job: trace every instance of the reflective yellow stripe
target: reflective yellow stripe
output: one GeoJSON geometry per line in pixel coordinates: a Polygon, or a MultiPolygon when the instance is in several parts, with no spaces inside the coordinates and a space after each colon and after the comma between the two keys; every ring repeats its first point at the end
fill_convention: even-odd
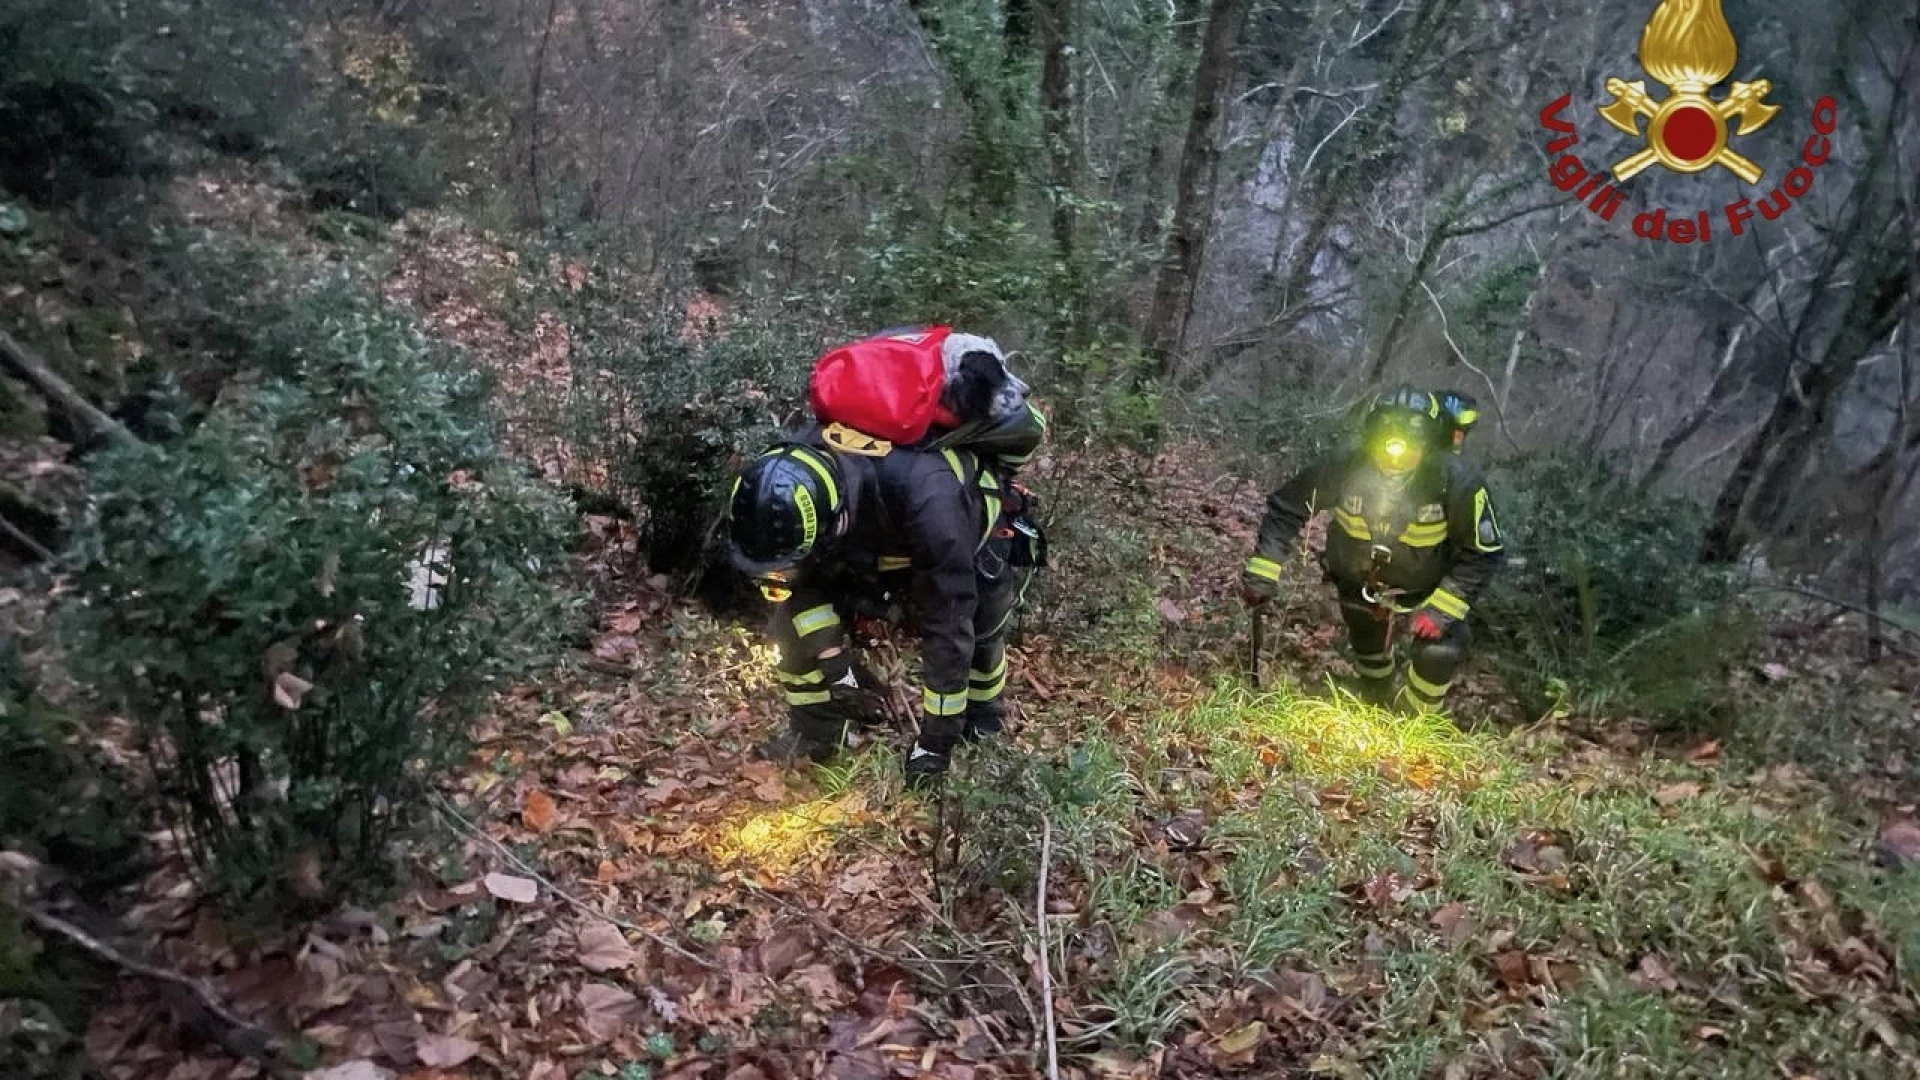
{"type": "Polygon", "coordinates": [[[1400,542],[1411,547],[1429,547],[1436,546],[1444,542],[1448,534],[1448,525],[1444,522],[1409,525],[1400,536],[1400,542]]]}
{"type": "Polygon", "coordinates": [[[807,672],[796,674],[776,669],[776,676],[781,682],[791,685],[802,685],[819,684],[824,681],[824,672],[817,668],[807,672]]]}
{"type": "Polygon", "coordinates": [[[1276,582],[1280,580],[1281,570],[1280,565],[1271,560],[1259,556],[1255,556],[1249,559],[1246,568],[1246,573],[1256,577],[1276,582]]]}
{"type": "Polygon", "coordinates": [[[1492,512],[1489,499],[1486,491],[1483,486],[1475,491],[1474,524],[1474,544],[1476,549],[1483,552],[1494,552],[1502,549],[1497,521],[1492,512]]]}
{"type": "Polygon", "coordinates": [[[760,590],[764,598],[771,602],[778,603],[786,602],[792,595],[791,589],[781,586],[761,585],[760,590]]]}
{"type": "Polygon", "coordinates": [[[837,512],[840,502],[840,496],[830,468],[827,462],[817,454],[805,447],[795,447],[790,455],[808,466],[821,480],[827,491],[829,499],[829,512],[837,512]]]}
{"type": "Polygon", "coordinates": [[[991,537],[1000,517],[1003,501],[1000,495],[989,492],[986,496],[986,523],[982,543],[986,543],[991,537]]]}
{"type": "Polygon", "coordinates": [[[877,561],[877,571],[882,572],[889,572],[909,568],[911,564],[911,558],[907,556],[880,556],[877,561]]]}
{"type": "Polygon", "coordinates": [[[1466,409],[1457,414],[1457,421],[1462,426],[1471,426],[1477,422],[1478,413],[1476,409],[1466,409]]]}
{"type": "Polygon", "coordinates": [[[818,536],[818,518],[815,506],[811,495],[805,488],[796,486],[791,490],[790,497],[798,512],[802,525],[802,551],[810,551],[818,536]]]}
{"type": "Polygon", "coordinates": [[[964,486],[966,482],[966,469],[956,451],[950,448],[942,449],[943,455],[958,481],[964,486]]]}
{"type": "Polygon", "coordinates": [[[1469,604],[1461,598],[1443,588],[1437,588],[1428,596],[1425,603],[1456,619],[1465,618],[1469,610],[1469,604]]]}
{"type": "Polygon", "coordinates": [[[1028,409],[1031,416],[1043,432],[1047,429],[1047,420],[1043,413],[1033,404],[1029,401],[1028,409]]]}
{"type": "Polygon", "coordinates": [[[818,606],[796,615],[792,620],[796,633],[803,637],[839,624],[840,618],[830,604],[818,606]]]}
{"type": "Polygon", "coordinates": [[[947,694],[936,692],[929,688],[923,690],[923,708],[926,713],[936,716],[950,716],[964,713],[967,702],[967,694],[963,692],[947,694]]]}
{"type": "Polygon", "coordinates": [[[1356,655],[1355,660],[1356,669],[1362,676],[1376,679],[1389,677],[1393,674],[1395,667],[1391,654],[1380,654],[1378,655],[1364,656],[1356,655]]]}
{"type": "Polygon", "coordinates": [[[1334,513],[1335,521],[1346,534],[1355,539],[1368,540],[1372,539],[1370,530],[1364,518],[1358,514],[1351,513],[1343,509],[1335,508],[1334,513]]]}
{"type": "Polygon", "coordinates": [[[1006,659],[1004,655],[994,669],[988,673],[970,669],[967,696],[970,701],[985,702],[996,700],[1003,692],[1006,680],[1007,668],[1006,659]]]}
{"type": "Polygon", "coordinates": [[[1445,697],[1451,685],[1451,681],[1439,684],[1432,683],[1420,677],[1417,672],[1409,668],[1407,675],[1407,686],[1421,696],[1435,702],[1445,697]]]}
{"type": "Polygon", "coordinates": [[[824,704],[831,700],[831,693],[825,689],[816,691],[788,691],[785,696],[787,703],[791,706],[802,706],[824,704]]]}

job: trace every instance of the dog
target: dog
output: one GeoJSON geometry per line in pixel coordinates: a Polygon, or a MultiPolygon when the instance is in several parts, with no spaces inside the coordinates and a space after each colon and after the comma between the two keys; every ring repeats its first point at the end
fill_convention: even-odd
{"type": "Polygon", "coordinates": [[[975,421],[997,422],[1014,415],[1026,407],[1030,386],[1009,371],[1004,351],[991,338],[953,332],[942,344],[944,375],[941,405],[964,424],[975,421]]]}

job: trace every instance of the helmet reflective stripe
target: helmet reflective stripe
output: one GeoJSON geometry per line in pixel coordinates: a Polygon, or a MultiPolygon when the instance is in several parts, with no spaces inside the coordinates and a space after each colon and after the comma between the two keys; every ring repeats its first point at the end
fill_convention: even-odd
{"type": "Polygon", "coordinates": [[[820,479],[827,491],[829,500],[828,513],[838,513],[841,501],[830,464],[818,454],[805,447],[791,447],[788,451],[790,456],[808,466],[820,479]]]}
{"type": "Polygon", "coordinates": [[[818,536],[818,521],[812,496],[805,488],[795,487],[792,491],[791,496],[800,516],[802,527],[802,550],[811,550],[818,536]]]}

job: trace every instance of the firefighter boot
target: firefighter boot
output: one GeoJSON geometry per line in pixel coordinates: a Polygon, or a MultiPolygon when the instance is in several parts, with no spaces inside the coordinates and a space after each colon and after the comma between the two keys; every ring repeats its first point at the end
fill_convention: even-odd
{"type": "Polygon", "coordinates": [[[909,791],[925,791],[935,787],[948,771],[952,752],[963,730],[963,719],[958,716],[938,716],[923,714],[919,733],[904,765],[905,783],[909,791]]]}
{"type": "Polygon", "coordinates": [[[1002,700],[988,702],[970,701],[966,710],[960,738],[963,743],[973,744],[999,736],[1004,730],[1006,707],[1002,700]]]}
{"type": "Polygon", "coordinates": [[[784,730],[753,748],[756,757],[784,766],[791,766],[804,759],[820,764],[830,761],[844,745],[847,722],[841,711],[830,704],[790,707],[789,724],[784,730]]]}

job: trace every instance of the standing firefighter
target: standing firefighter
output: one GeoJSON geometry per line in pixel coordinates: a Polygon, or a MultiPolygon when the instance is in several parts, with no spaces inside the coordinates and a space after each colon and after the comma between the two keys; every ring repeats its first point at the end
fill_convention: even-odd
{"type": "Polygon", "coordinates": [[[1276,596],[1283,563],[1303,526],[1320,509],[1332,509],[1322,566],[1337,591],[1364,699],[1416,711],[1438,711],[1466,655],[1472,637],[1466,620],[1471,601],[1486,584],[1502,557],[1503,542],[1486,489],[1476,469],[1456,451],[1475,418],[1472,402],[1463,396],[1402,388],[1376,398],[1366,418],[1359,446],[1340,449],[1314,462],[1273,493],[1244,580],[1248,603],[1261,606],[1276,596]],[[1406,682],[1396,698],[1393,635],[1399,614],[1412,637],[1406,682]]]}
{"type": "Polygon", "coordinates": [[[999,734],[1005,718],[1006,634],[1032,567],[1043,561],[1038,534],[1026,520],[1028,494],[1011,481],[1012,468],[1032,454],[1044,434],[1044,420],[1025,400],[1023,383],[1017,400],[992,416],[898,446],[835,422],[769,449],[747,466],[734,490],[730,511],[730,556],[735,567],[754,578],[772,605],[770,635],[779,649],[775,670],[788,702],[788,728],[755,752],[782,763],[828,760],[844,746],[849,728],[872,719],[870,688],[861,687],[846,630],[854,615],[912,616],[920,631],[923,685],[920,727],[905,766],[908,787],[922,789],[945,773],[956,744],[999,734]]]}

